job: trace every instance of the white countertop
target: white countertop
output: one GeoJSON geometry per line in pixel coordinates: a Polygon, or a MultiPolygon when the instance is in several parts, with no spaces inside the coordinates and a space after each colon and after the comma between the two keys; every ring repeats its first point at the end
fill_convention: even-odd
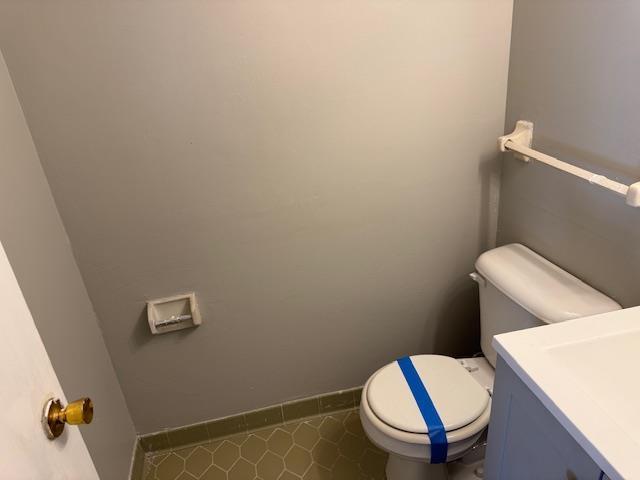
{"type": "Polygon", "coordinates": [[[499,354],[608,476],[614,479],[640,479],[640,306],[541,327],[494,336],[493,345],[499,354]]]}

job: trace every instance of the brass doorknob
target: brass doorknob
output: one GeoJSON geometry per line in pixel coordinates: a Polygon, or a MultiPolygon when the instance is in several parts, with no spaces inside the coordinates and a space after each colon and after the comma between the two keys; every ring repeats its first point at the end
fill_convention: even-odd
{"type": "Polygon", "coordinates": [[[45,403],[42,421],[46,436],[50,439],[54,439],[60,436],[64,430],[65,423],[72,425],[90,424],[93,418],[93,404],[90,398],[83,398],[69,403],[66,407],[62,407],[60,400],[55,398],[51,398],[45,403]]]}

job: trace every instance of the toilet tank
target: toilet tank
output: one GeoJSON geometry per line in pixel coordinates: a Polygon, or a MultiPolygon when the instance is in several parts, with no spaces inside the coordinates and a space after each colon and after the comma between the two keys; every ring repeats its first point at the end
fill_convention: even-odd
{"type": "Polygon", "coordinates": [[[621,309],[620,305],[610,298],[521,244],[509,244],[483,253],[476,261],[476,273],[471,275],[479,285],[481,321],[481,348],[488,361],[495,367],[497,355],[491,344],[494,335],[504,333],[621,309]]]}

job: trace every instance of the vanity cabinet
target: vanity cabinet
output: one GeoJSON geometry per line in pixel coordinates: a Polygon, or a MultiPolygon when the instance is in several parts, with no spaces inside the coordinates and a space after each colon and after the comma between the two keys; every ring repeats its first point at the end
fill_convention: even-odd
{"type": "Polygon", "coordinates": [[[502,358],[498,356],[485,465],[485,479],[493,480],[599,480],[602,470],[556,419],[502,358]]]}

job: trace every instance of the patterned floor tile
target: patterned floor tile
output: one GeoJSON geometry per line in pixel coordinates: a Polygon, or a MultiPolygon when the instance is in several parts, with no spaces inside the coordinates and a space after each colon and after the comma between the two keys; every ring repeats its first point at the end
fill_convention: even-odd
{"type": "Polygon", "coordinates": [[[146,455],[143,480],[347,480],[385,480],[386,455],[369,441],[363,431],[357,408],[322,415],[241,434],[189,447],[146,455]]]}

